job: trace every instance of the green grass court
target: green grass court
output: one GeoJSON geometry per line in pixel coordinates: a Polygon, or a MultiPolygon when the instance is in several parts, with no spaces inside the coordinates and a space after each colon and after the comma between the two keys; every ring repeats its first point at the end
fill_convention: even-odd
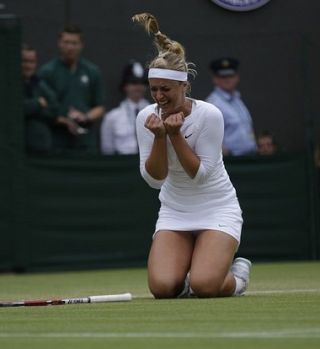
{"type": "Polygon", "coordinates": [[[128,303],[114,303],[71,305],[40,307],[0,308],[0,349],[84,348],[88,349],[105,348],[127,349],[132,348],[171,348],[196,349],[215,348],[222,349],[299,348],[320,349],[320,263],[316,262],[294,263],[257,263],[253,265],[251,284],[246,296],[235,298],[163,300],[153,300],[147,289],[145,269],[127,269],[19,275],[0,275],[0,300],[10,300],[59,297],[63,298],[92,295],[131,292],[138,298],[128,303]]]}

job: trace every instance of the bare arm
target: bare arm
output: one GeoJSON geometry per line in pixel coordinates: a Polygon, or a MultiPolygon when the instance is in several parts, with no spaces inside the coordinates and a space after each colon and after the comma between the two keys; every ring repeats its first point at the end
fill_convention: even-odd
{"type": "Polygon", "coordinates": [[[102,106],[96,106],[88,111],[87,113],[84,113],[76,109],[71,110],[68,114],[68,118],[69,117],[77,122],[82,123],[90,123],[95,121],[101,118],[105,112],[105,108],[102,106]]]}
{"type": "Polygon", "coordinates": [[[105,108],[102,106],[96,106],[87,112],[87,115],[86,113],[89,122],[93,122],[101,118],[103,115],[105,111],[105,108]]]}

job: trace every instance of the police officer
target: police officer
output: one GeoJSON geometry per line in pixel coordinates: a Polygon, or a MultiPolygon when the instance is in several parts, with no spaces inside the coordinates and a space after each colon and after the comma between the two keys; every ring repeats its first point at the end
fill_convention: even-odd
{"type": "Polygon", "coordinates": [[[101,126],[101,152],[104,154],[138,154],[138,148],[135,125],[136,121],[136,117],[140,110],[149,105],[149,101],[145,97],[147,82],[146,72],[140,62],[133,60],[126,65],[123,71],[121,83],[120,87],[125,97],[118,107],[113,109],[105,115],[101,126]]]}
{"type": "Polygon", "coordinates": [[[52,60],[42,66],[39,72],[40,76],[44,79],[55,92],[57,96],[59,104],[59,115],[55,126],[53,129],[53,139],[56,150],[66,150],[75,149],[93,152],[97,150],[97,139],[94,127],[95,121],[102,117],[104,112],[104,92],[100,70],[95,64],[81,57],[81,54],[84,46],[82,30],[74,25],[69,25],[60,33],[58,43],[59,53],[59,57],[52,60]]]}
{"type": "Polygon", "coordinates": [[[225,57],[212,61],[210,65],[210,69],[212,73],[212,80],[215,87],[212,93],[207,97],[206,101],[213,104],[222,111],[224,119],[224,128],[223,151],[224,155],[233,155],[235,156],[251,154],[255,153],[257,149],[251,116],[241,97],[237,87],[240,81],[240,78],[238,70],[239,66],[239,61],[233,58],[225,57]]]}

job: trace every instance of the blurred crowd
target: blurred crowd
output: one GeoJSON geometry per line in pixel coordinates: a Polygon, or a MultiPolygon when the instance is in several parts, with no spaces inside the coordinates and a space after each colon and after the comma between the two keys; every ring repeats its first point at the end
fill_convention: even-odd
{"type": "MultiPolygon", "coordinates": [[[[58,153],[76,150],[87,153],[100,153],[105,155],[124,154],[138,154],[135,123],[137,114],[151,102],[146,96],[148,84],[146,72],[142,64],[135,60],[130,60],[119,75],[119,85],[124,98],[117,107],[108,111],[105,106],[105,94],[101,72],[97,65],[83,57],[84,40],[81,28],[69,24],[58,34],[58,55],[38,68],[37,49],[25,44],[22,48],[22,74],[24,95],[25,132],[26,148],[29,153],[58,153]]],[[[213,88],[206,101],[215,105],[222,111],[225,128],[223,144],[223,156],[260,155],[273,155],[280,151],[272,133],[267,130],[255,132],[252,118],[248,108],[245,104],[238,89],[240,81],[239,61],[231,56],[214,59],[209,65],[213,88]]]]}

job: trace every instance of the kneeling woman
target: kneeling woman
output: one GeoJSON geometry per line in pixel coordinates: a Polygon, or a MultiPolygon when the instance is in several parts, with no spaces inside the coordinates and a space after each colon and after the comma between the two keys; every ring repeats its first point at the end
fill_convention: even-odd
{"type": "Polygon", "coordinates": [[[167,36],[160,32],[158,24],[154,16],[144,13],[133,16],[133,20],[143,25],[148,33],[153,35],[158,54],[149,65],[149,82],[152,97],[156,103],[142,110],[137,117],[137,133],[140,157],[140,171],[143,177],[150,186],[160,190],[161,206],[148,262],[148,278],[150,291],[157,298],[171,298],[193,294],[199,297],[211,297],[241,295],[247,289],[251,264],[249,260],[242,258],[233,259],[239,245],[242,225],[242,216],[235,190],[225,169],[222,157],[223,117],[220,111],[214,106],[203,101],[192,99],[186,96],[189,88],[188,73],[194,76],[195,72],[185,60],[184,48],[178,42],[170,40],[167,36]]]}

